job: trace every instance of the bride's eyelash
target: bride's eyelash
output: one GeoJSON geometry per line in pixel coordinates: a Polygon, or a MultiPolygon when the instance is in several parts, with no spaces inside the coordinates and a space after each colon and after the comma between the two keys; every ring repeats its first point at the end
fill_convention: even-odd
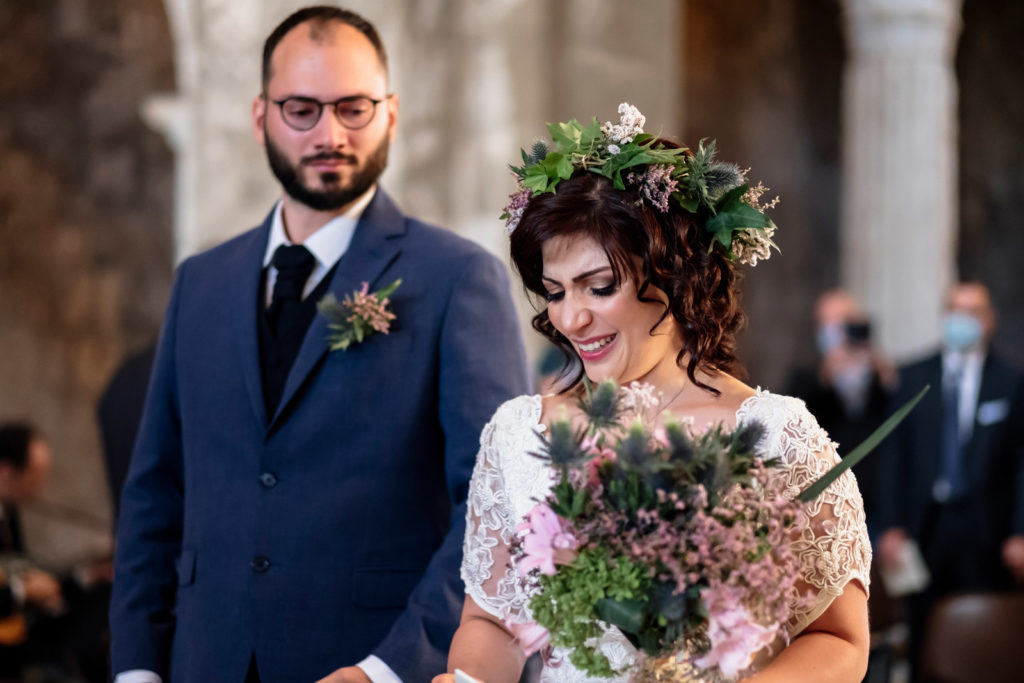
{"type": "Polygon", "coordinates": [[[544,300],[549,303],[560,301],[564,296],[564,290],[559,292],[545,292],[543,295],[544,300]]]}
{"type": "Polygon", "coordinates": [[[596,288],[592,288],[591,291],[595,296],[604,297],[610,296],[615,293],[617,289],[617,285],[613,283],[605,287],[596,288]]]}

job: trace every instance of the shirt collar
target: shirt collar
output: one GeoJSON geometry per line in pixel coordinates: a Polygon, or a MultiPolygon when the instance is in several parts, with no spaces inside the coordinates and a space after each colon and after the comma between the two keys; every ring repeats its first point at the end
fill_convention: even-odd
{"type": "MultiPolygon", "coordinates": [[[[349,246],[359,220],[376,192],[376,185],[365,193],[344,213],[330,220],[314,232],[303,244],[313,255],[320,266],[331,268],[341,257],[349,246]]],[[[263,261],[263,268],[269,266],[278,247],[282,245],[291,245],[285,230],[283,215],[283,203],[280,199],[274,208],[268,242],[263,261]]]]}

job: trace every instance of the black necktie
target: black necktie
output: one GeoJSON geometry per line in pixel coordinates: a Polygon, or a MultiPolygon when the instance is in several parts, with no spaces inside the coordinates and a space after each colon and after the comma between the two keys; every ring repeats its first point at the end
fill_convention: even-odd
{"type": "Polygon", "coordinates": [[[275,338],[279,338],[298,322],[301,317],[301,305],[303,290],[316,262],[314,257],[303,245],[280,245],[275,252],[272,263],[278,272],[273,291],[271,304],[268,310],[268,320],[270,328],[275,338]]]}

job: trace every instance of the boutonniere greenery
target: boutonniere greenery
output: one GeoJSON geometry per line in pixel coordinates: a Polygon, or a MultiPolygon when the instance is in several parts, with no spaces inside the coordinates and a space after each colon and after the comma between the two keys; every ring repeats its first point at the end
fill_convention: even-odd
{"type": "Polygon", "coordinates": [[[361,288],[339,302],[333,294],[328,294],[318,302],[317,307],[320,314],[325,317],[331,332],[328,336],[329,350],[345,350],[354,343],[360,343],[368,336],[376,333],[389,334],[391,322],[397,317],[388,308],[391,296],[401,283],[400,278],[377,292],[369,293],[369,283],[363,282],[361,288]]]}

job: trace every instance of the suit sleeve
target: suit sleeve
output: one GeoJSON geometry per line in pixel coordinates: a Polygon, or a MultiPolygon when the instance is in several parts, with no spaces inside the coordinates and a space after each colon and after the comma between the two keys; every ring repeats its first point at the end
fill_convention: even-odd
{"type": "Polygon", "coordinates": [[[449,531],[410,597],[406,609],[374,652],[405,682],[424,681],[445,670],[448,647],[458,624],[465,592],[460,575],[468,487],[483,427],[501,402],[530,390],[520,328],[510,296],[510,284],[504,268],[495,257],[480,251],[469,258],[460,276],[455,279],[442,326],[440,345],[438,412],[445,439],[445,477],[452,509],[449,531]]]}
{"type": "Polygon", "coordinates": [[[177,586],[175,561],[180,551],[183,522],[183,477],[181,432],[176,369],[176,337],[177,317],[187,262],[179,270],[157,349],[152,378],[148,390],[139,433],[122,496],[115,560],[115,574],[110,609],[112,673],[145,669],[167,677],[171,643],[175,624],[174,613],[177,586]]]}

